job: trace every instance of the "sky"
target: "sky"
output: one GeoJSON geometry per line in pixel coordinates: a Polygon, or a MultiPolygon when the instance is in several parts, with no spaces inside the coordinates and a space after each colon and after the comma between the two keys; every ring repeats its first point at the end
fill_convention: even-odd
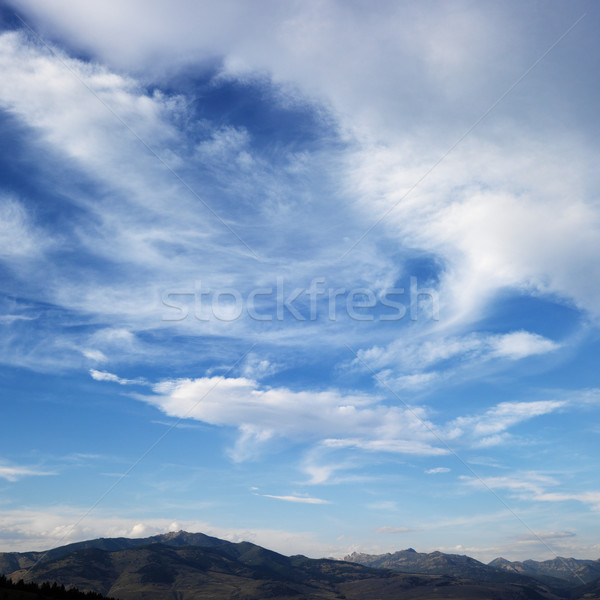
{"type": "Polygon", "coordinates": [[[3,424],[0,439],[0,551],[39,550],[94,537],[145,536],[181,529],[254,542],[286,554],[341,557],[354,551],[382,553],[406,548],[467,554],[481,560],[600,556],[600,374],[600,231],[599,6],[593,2],[502,2],[225,1],[5,0],[0,9],[0,379],[3,424]]]}

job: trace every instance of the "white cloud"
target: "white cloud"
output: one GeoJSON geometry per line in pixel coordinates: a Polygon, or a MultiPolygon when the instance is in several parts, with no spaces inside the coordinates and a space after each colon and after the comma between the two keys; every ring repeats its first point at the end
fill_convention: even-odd
{"type": "Polygon", "coordinates": [[[95,362],[106,362],[108,359],[104,353],[99,350],[95,349],[83,349],[82,352],[85,357],[95,362]]]}
{"type": "MultiPolygon", "coordinates": [[[[265,450],[271,440],[282,439],[309,444],[309,449],[300,467],[309,477],[308,484],[321,484],[330,481],[336,472],[357,468],[358,462],[348,457],[326,457],[330,453],[356,450],[365,453],[387,453],[423,456],[442,456],[451,453],[445,441],[457,441],[470,448],[489,447],[510,442],[512,438],[508,429],[531,419],[550,414],[577,404],[575,400],[555,400],[520,402],[503,402],[478,415],[461,416],[442,424],[432,421],[423,407],[391,406],[384,404],[382,398],[363,394],[344,394],[334,389],[323,391],[295,391],[282,387],[262,387],[254,380],[241,377],[211,377],[171,380],[154,383],[139,379],[124,379],[112,373],[91,369],[90,373],[95,380],[114,382],[124,385],[137,384],[152,386],[153,394],[136,394],[137,398],[154,406],[170,417],[181,419],[192,419],[212,425],[237,428],[239,435],[228,453],[235,462],[248,460],[265,450]]],[[[438,467],[425,471],[429,474],[448,472],[448,468],[438,467]]]]}
{"type": "Polygon", "coordinates": [[[117,383],[121,385],[147,385],[147,382],[143,379],[129,379],[118,377],[117,375],[104,371],[99,371],[95,369],[90,369],[89,372],[92,378],[97,381],[104,381],[113,382],[117,383]]]}
{"type": "Polygon", "coordinates": [[[448,426],[452,436],[464,435],[466,433],[489,441],[483,445],[493,445],[494,440],[501,442],[505,439],[501,436],[508,428],[533,418],[555,412],[567,406],[568,401],[549,400],[547,401],[517,402],[503,402],[491,408],[481,415],[466,417],[460,417],[451,422],[448,426]]]}
{"type": "Polygon", "coordinates": [[[349,187],[358,190],[365,215],[382,214],[396,205],[385,221],[388,231],[411,246],[418,247],[435,255],[444,265],[438,289],[445,325],[465,325],[481,318],[483,307],[502,289],[512,288],[519,293],[545,296],[552,301],[573,303],[596,316],[600,307],[594,298],[592,281],[597,281],[600,275],[589,248],[597,244],[600,234],[600,219],[591,195],[581,190],[587,185],[592,186],[593,176],[587,155],[597,152],[576,139],[532,142],[510,126],[505,129],[506,138],[494,144],[472,136],[458,148],[405,200],[400,199],[438,158],[421,153],[416,159],[410,142],[402,146],[364,149],[349,166],[349,187]],[[564,161],[564,155],[581,157],[573,161],[564,161]]]}
{"type": "Polygon", "coordinates": [[[11,482],[14,482],[24,477],[35,476],[47,476],[56,475],[56,472],[42,470],[26,466],[0,464],[0,477],[11,482]]]}
{"type": "MultiPolygon", "coordinates": [[[[356,152],[348,158],[347,185],[357,200],[355,206],[370,224],[398,201],[490,106],[529,68],[550,41],[536,28],[538,56],[531,55],[531,32],[522,33],[520,7],[465,5],[428,7],[384,2],[375,12],[332,0],[289,5],[270,3],[259,10],[243,2],[190,4],[182,0],[167,8],[155,4],[150,11],[139,1],[125,7],[113,1],[85,8],[71,0],[46,5],[26,0],[17,5],[34,22],[122,70],[134,69],[154,78],[192,61],[221,60],[223,76],[247,80],[265,73],[281,86],[281,102],[297,102],[309,96],[330,109],[348,137],[359,141],[356,152]],[[402,36],[397,35],[398,23],[411,23],[402,36]],[[513,51],[505,53],[507,38],[513,51]]],[[[506,287],[563,297],[596,314],[599,310],[594,287],[600,276],[593,249],[598,246],[600,219],[589,190],[594,179],[595,150],[558,123],[549,131],[545,105],[540,108],[538,93],[520,89],[519,103],[502,102],[386,219],[387,229],[405,244],[435,253],[445,266],[440,286],[449,320],[473,320],[494,293],[506,287]]],[[[240,146],[244,140],[240,131],[224,130],[212,144],[240,146]]],[[[151,113],[152,101],[142,106],[151,113]]],[[[573,93],[561,92],[574,102],[573,93]]]]}
{"type": "MultiPolygon", "coordinates": [[[[231,322],[215,319],[201,323],[197,309],[198,257],[210,257],[202,278],[203,290],[234,289],[246,297],[258,286],[275,287],[277,277],[284,277],[292,290],[297,280],[307,286],[316,273],[330,279],[333,287],[366,277],[380,279],[393,277],[394,267],[367,244],[351,263],[332,266],[331,255],[341,254],[340,237],[334,236],[322,215],[333,211],[345,214],[338,227],[348,236],[361,225],[351,211],[341,211],[347,199],[329,194],[325,203],[308,200],[321,194],[321,183],[337,178],[340,158],[326,149],[302,150],[302,165],[313,175],[309,178],[294,170],[299,154],[291,152],[276,159],[261,158],[255,142],[245,129],[203,120],[193,128],[180,126],[197,118],[185,98],[147,92],[144,82],[102,66],[73,58],[57,47],[53,54],[21,33],[14,31],[0,34],[0,65],[6,85],[0,91],[0,108],[10,113],[27,130],[32,162],[41,152],[59,180],[65,218],[59,244],[47,244],[48,233],[34,224],[35,198],[4,199],[5,250],[27,262],[14,272],[23,293],[64,310],[63,318],[109,326],[95,333],[80,329],[56,328],[52,347],[36,343],[40,336],[32,329],[6,342],[5,360],[30,366],[82,366],[81,348],[92,348],[116,362],[120,359],[150,361],[165,358],[163,348],[153,348],[148,339],[166,329],[185,331],[185,336],[223,336],[254,339],[257,330],[265,341],[295,349],[311,346],[310,328],[319,333],[322,344],[335,345],[358,334],[353,327],[327,335],[333,324],[299,323],[290,318],[271,331],[245,314],[231,322]],[[186,306],[181,313],[160,302],[172,294],[186,306]],[[310,231],[310,256],[297,254],[306,243],[306,231],[310,231]],[[258,261],[229,228],[261,255],[258,261]],[[77,172],[86,183],[80,188],[73,177],[60,174],[77,172]],[[187,187],[163,163],[177,170],[187,187]],[[216,218],[207,206],[227,220],[216,218]],[[78,261],[80,255],[90,256],[90,260],[78,261]],[[150,145],[162,161],[147,150],[150,145]],[[144,330],[144,341],[135,334],[144,330]],[[143,143],[122,122],[134,130],[143,143]],[[213,162],[207,164],[206,151],[213,162]]],[[[279,364],[271,361],[254,365],[253,378],[270,375],[279,364]]],[[[266,95],[276,92],[264,81],[259,87],[266,95]]],[[[168,361],[186,360],[178,353],[170,352],[168,361]]]]}
{"type": "Polygon", "coordinates": [[[248,132],[244,129],[237,129],[231,126],[227,126],[213,132],[209,140],[204,141],[195,146],[195,150],[198,160],[204,163],[217,163],[219,166],[223,160],[244,160],[249,161],[248,166],[251,166],[253,161],[246,149],[250,138],[248,132]]]}
{"type": "MultiPolygon", "coordinates": [[[[384,347],[374,346],[369,349],[359,351],[358,355],[370,368],[377,369],[393,366],[395,371],[435,368],[450,360],[458,361],[471,365],[477,362],[489,361],[495,358],[505,358],[511,360],[518,360],[529,356],[546,353],[557,349],[560,345],[537,334],[525,331],[517,331],[504,334],[495,334],[475,333],[462,336],[444,337],[434,330],[430,335],[430,339],[419,339],[411,340],[399,339],[384,347]]],[[[444,371],[432,373],[419,373],[399,376],[395,381],[417,386],[431,382],[444,375],[444,371]]]]}
{"type": "Polygon", "coordinates": [[[561,488],[561,482],[555,477],[536,472],[524,472],[507,476],[475,478],[468,476],[460,476],[461,480],[470,487],[481,489],[501,489],[506,490],[516,497],[541,502],[558,502],[575,501],[589,505],[595,511],[600,511],[600,492],[592,490],[575,492],[571,491],[548,491],[549,488],[561,488]]]}
{"type": "MultiPolygon", "coordinates": [[[[349,143],[331,174],[348,185],[342,199],[350,222],[345,248],[405,194],[443,153],[478,114],[531,64],[517,52],[497,63],[516,18],[508,10],[462,6],[431,11],[390,3],[368,13],[335,1],[286,7],[273,5],[267,15],[236,1],[224,8],[212,2],[195,7],[183,2],[175,12],[158,6],[137,14],[140,4],[107,3],[84,12],[78,4],[65,0],[49,7],[27,1],[18,5],[33,21],[107,62],[112,68],[92,66],[58,51],[59,61],[15,32],[2,35],[2,64],[7,80],[0,101],[51,145],[107,187],[107,199],[76,198],[99,222],[85,229],[80,242],[94,254],[116,262],[127,256],[128,283],[53,280],[57,284],[44,291],[47,299],[69,308],[133,320],[141,328],[156,317],[156,299],[161,290],[192,289],[199,255],[210,254],[214,282],[234,281],[241,288],[266,276],[262,268],[248,269],[246,248],[223,258],[222,226],[198,215],[198,203],[159,165],[100,103],[62,66],[61,59],[173,166],[183,165],[186,177],[194,172],[193,160],[227,156],[243,175],[233,185],[229,165],[215,176],[255,197],[258,190],[270,190],[257,212],[273,218],[273,231],[284,225],[283,238],[291,231],[290,214],[297,220],[295,186],[283,183],[250,151],[251,135],[242,127],[206,124],[205,138],[189,153],[187,137],[175,124],[188,116],[184,99],[147,93],[140,82],[186,65],[186,61],[222,60],[222,76],[258,83],[257,72],[273,77],[281,104],[327,107],[349,143]],[[394,22],[407,20],[415,26],[400,40],[394,22]],[[120,75],[128,66],[139,70],[140,80],[120,75]],[[493,79],[488,65],[503,80],[501,85],[493,79]],[[490,81],[499,87],[489,99],[490,81]],[[256,164],[249,179],[244,168],[256,164]],[[131,27],[141,19],[148,27],[131,27]],[[407,92],[405,80],[414,82],[407,92]]],[[[491,131],[472,134],[386,218],[385,238],[432,253],[441,267],[439,289],[445,313],[443,326],[475,319],[480,308],[499,290],[508,286],[528,294],[543,294],[593,312],[596,308],[595,283],[600,277],[594,254],[600,231],[598,215],[587,190],[593,174],[594,152],[580,139],[549,131],[549,141],[520,126],[521,108],[491,131]]],[[[404,352],[392,345],[363,351],[376,362],[395,366],[394,353],[403,366],[394,383],[408,391],[447,379],[425,368],[450,359],[513,360],[554,351],[559,344],[531,332],[441,338],[436,330],[430,344],[422,339],[404,352]]],[[[368,262],[372,268],[358,268],[371,282],[390,277],[390,262],[369,246],[369,235],[352,254],[352,266],[368,262]]],[[[288,257],[261,234],[264,256],[288,257]]],[[[313,247],[338,254],[340,247],[320,237],[313,247]]],[[[313,271],[319,260],[297,261],[292,270],[313,271]]],[[[236,334],[246,336],[252,328],[246,321],[235,322],[236,334]]],[[[223,332],[223,323],[210,323],[202,333],[223,332]]],[[[230,217],[234,228],[254,220],[230,217]]],[[[284,333],[272,334],[279,344],[288,343],[284,333]]],[[[323,344],[341,340],[321,334],[323,344]]],[[[313,232],[321,220],[310,214],[313,232]]]]}
{"type": "Polygon", "coordinates": [[[387,501],[383,500],[383,501],[372,502],[367,505],[367,508],[374,510],[391,511],[398,511],[398,506],[397,502],[393,501],[387,501]]]}
{"type": "MultiPolygon", "coordinates": [[[[50,260],[34,264],[54,276],[43,279],[47,284],[36,291],[39,297],[73,310],[116,316],[130,315],[130,322],[139,323],[151,315],[160,323],[157,304],[161,286],[174,289],[183,283],[194,288],[197,255],[211,250],[216,272],[216,257],[222,256],[222,224],[203,208],[200,212],[197,198],[123,125],[122,120],[167,163],[182,152],[192,173],[196,164],[187,151],[186,133],[173,125],[186,111],[180,98],[147,93],[137,80],[113,73],[104,67],[73,59],[56,48],[54,56],[17,32],[5,32],[0,37],[0,67],[6,84],[0,92],[0,107],[19,118],[57,159],[56,169],[76,169],[100,186],[101,191],[94,195],[65,187],[62,191],[65,200],[73,205],[72,215],[79,215],[74,223],[68,222],[63,234],[70,245],[96,257],[106,270],[104,275],[91,269],[87,277],[70,276],[50,260]],[[112,275],[114,264],[121,264],[120,273],[127,272],[126,282],[112,275]],[[174,254],[180,258],[174,271],[174,254]]],[[[21,204],[2,200],[5,250],[42,260],[38,251],[44,248],[45,236],[33,230],[29,218],[21,204]]],[[[33,286],[32,278],[22,283],[33,286]]],[[[200,183],[193,179],[194,188],[200,183]]]]}
{"type": "Polygon", "coordinates": [[[419,530],[417,530],[406,527],[383,526],[376,529],[375,530],[376,533],[393,534],[404,533],[415,532],[419,530]]]}
{"type": "Polygon", "coordinates": [[[284,501],[288,502],[308,504],[331,504],[331,502],[323,499],[306,496],[288,496],[290,495],[282,496],[266,494],[261,494],[263,497],[275,499],[284,501]]]}
{"type": "Polygon", "coordinates": [[[356,448],[371,451],[433,455],[447,453],[444,449],[437,448],[432,424],[428,426],[427,415],[420,407],[409,410],[381,404],[379,397],[355,394],[344,395],[335,390],[321,391],[293,391],[286,388],[260,388],[255,381],[244,378],[207,378],[167,381],[153,385],[155,394],[138,397],[173,417],[195,419],[211,424],[239,428],[240,436],[233,451],[233,457],[239,460],[247,457],[255,451],[256,446],[274,437],[285,437],[290,439],[319,442],[326,448],[356,448]]]}
{"type": "MultiPolygon", "coordinates": [[[[418,391],[424,388],[440,387],[454,381],[480,377],[483,371],[487,372],[502,369],[510,369],[513,361],[546,354],[561,348],[560,344],[537,334],[521,330],[503,334],[472,333],[465,335],[445,336],[442,329],[430,328],[429,330],[423,329],[413,336],[407,335],[390,342],[387,346],[375,346],[357,351],[358,358],[351,363],[356,369],[377,371],[376,381],[381,385],[398,390],[418,391]]],[[[493,441],[490,437],[487,445],[492,445],[493,441]]]]}
{"type": "Polygon", "coordinates": [[[555,486],[560,483],[555,477],[535,472],[528,472],[526,473],[518,473],[513,475],[477,478],[466,476],[460,476],[460,479],[468,486],[480,489],[500,489],[507,490],[518,497],[525,498],[539,498],[549,486],[555,486]]]}
{"type": "Polygon", "coordinates": [[[261,358],[252,352],[245,359],[242,369],[242,375],[247,378],[259,380],[264,377],[267,377],[277,372],[282,366],[273,362],[266,358],[261,358]]]}
{"type": "Polygon", "coordinates": [[[415,390],[431,384],[439,380],[441,374],[437,373],[419,373],[408,375],[403,375],[396,377],[390,377],[391,373],[391,370],[386,370],[378,375],[394,388],[410,390],[415,390]]]}
{"type": "Polygon", "coordinates": [[[90,374],[92,378],[98,381],[109,381],[119,383],[127,383],[128,380],[121,378],[114,374],[107,372],[99,371],[95,369],[90,369],[90,374]]]}
{"type": "Polygon", "coordinates": [[[10,264],[20,259],[34,257],[42,253],[50,242],[47,236],[33,224],[32,218],[24,204],[13,197],[0,193],[0,260],[6,261],[10,264]]]}
{"type": "Polygon", "coordinates": [[[517,542],[519,544],[539,544],[540,540],[545,541],[552,541],[576,537],[576,533],[569,531],[539,531],[534,533],[519,536],[517,542]]]}
{"type": "Polygon", "coordinates": [[[576,501],[590,505],[593,510],[600,512],[600,491],[586,491],[576,493],[566,492],[541,492],[536,495],[534,499],[537,500],[547,502],[555,502],[576,501]]]}
{"type": "MultiPolygon", "coordinates": [[[[110,183],[130,192],[129,203],[138,204],[142,201],[140,194],[145,194],[143,201],[146,210],[154,211],[159,208],[156,190],[152,190],[152,182],[160,189],[165,187],[150,169],[145,175],[150,178],[144,183],[138,169],[147,159],[139,160],[138,141],[132,134],[123,132],[123,126],[101,102],[106,103],[143,138],[149,143],[165,143],[176,135],[165,116],[171,107],[169,100],[158,95],[153,97],[145,95],[136,81],[109,72],[106,68],[73,59],[58,51],[56,57],[43,50],[28,43],[23,35],[16,32],[5,32],[0,37],[0,65],[7,84],[0,94],[0,105],[21,118],[42,135],[45,142],[88,171],[98,170],[95,175],[107,174],[110,183]],[[124,173],[120,161],[128,153],[134,169],[124,173]],[[83,81],[102,102],[93,97],[83,81]],[[113,143],[120,138],[120,148],[113,143]]],[[[113,248],[96,249],[111,253],[121,245],[124,230],[116,229],[113,248]]],[[[81,205],[93,208],[88,198],[83,196],[78,199],[81,205]]],[[[100,213],[101,203],[94,212],[100,213]]]]}
{"type": "Polygon", "coordinates": [[[444,467],[435,467],[437,468],[432,468],[425,471],[426,474],[437,474],[446,473],[451,471],[451,469],[444,467]]]}
{"type": "Polygon", "coordinates": [[[495,434],[487,436],[474,440],[473,445],[476,448],[488,448],[501,445],[505,445],[509,444],[514,441],[513,437],[510,433],[506,432],[495,434]]]}
{"type": "Polygon", "coordinates": [[[304,485],[335,484],[370,480],[373,477],[367,475],[347,474],[342,474],[342,472],[356,470],[360,464],[358,457],[354,456],[340,456],[336,454],[333,456],[329,456],[337,450],[327,446],[326,442],[319,444],[307,451],[301,463],[300,468],[308,477],[304,485]]]}
{"type": "Polygon", "coordinates": [[[309,476],[308,484],[318,484],[323,483],[330,479],[332,475],[337,469],[335,465],[321,465],[310,462],[312,464],[304,465],[303,469],[309,476]]]}
{"type": "Polygon", "coordinates": [[[502,54],[503,61],[495,60],[507,41],[498,30],[502,26],[504,35],[513,37],[510,11],[483,9],[477,6],[439,7],[435,11],[420,5],[400,5],[390,2],[382,3],[374,10],[337,1],[282,4],[270,1],[258,8],[242,1],[193,4],[180,0],[168,8],[155,4],[150,11],[143,2],[135,1],[125,6],[113,1],[83,9],[76,1],[64,0],[48,7],[33,0],[25,0],[17,5],[35,22],[113,65],[119,70],[141,70],[159,76],[174,65],[186,67],[191,60],[222,59],[225,75],[247,78],[257,73],[266,73],[285,86],[281,101],[293,102],[298,94],[297,88],[333,107],[339,114],[353,117],[360,131],[375,131],[379,136],[412,126],[409,115],[438,113],[445,108],[445,116],[456,115],[463,101],[471,109],[473,99],[515,57],[502,54]],[[399,37],[398,23],[411,23],[410,27],[399,37]],[[424,106],[418,103],[427,98],[424,106]]]}
{"type": "MultiPolygon", "coordinates": [[[[388,88],[390,72],[396,72],[400,56],[424,75],[419,80],[423,92],[450,102],[461,86],[448,95],[448,73],[473,73],[479,63],[461,45],[466,41],[493,55],[505,41],[494,32],[499,19],[506,25],[511,17],[476,9],[425,11],[387,6],[366,18],[359,10],[330,2],[310,8],[279,8],[269,15],[268,24],[242,5],[233,4],[230,12],[212,5],[201,8],[186,6],[178,17],[158,7],[143,17],[153,35],[129,29],[128,20],[114,17],[126,9],[115,5],[94,8],[95,31],[86,31],[90,17],[75,4],[64,2],[65,11],[24,3],[20,7],[87,46],[119,64],[156,65],[156,56],[168,56],[178,64],[181,54],[171,55],[173,38],[197,58],[223,56],[227,77],[267,70],[279,82],[292,81],[334,108],[334,116],[366,144],[349,156],[349,193],[358,198],[351,210],[353,225],[347,232],[351,239],[366,214],[370,221],[398,199],[436,155],[437,148],[401,128],[379,127],[371,102],[397,103],[401,77],[388,88]],[[404,14],[425,34],[397,40],[390,23],[404,14]],[[207,31],[205,39],[189,30],[189,22],[208,22],[189,18],[190,12],[223,23],[224,29],[207,31]],[[111,23],[117,22],[140,42],[135,51],[128,46],[116,51],[111,23]],[[378,31],[378,36],[361,35],[367,46],[359,51],[340,23],[351,22],[360,31],[378,31]],[[338,62],[340,47],[362,56],[362,60],[338,62]],[[396,52],[384,53],[392,70],[381,66],[380,44],[389,44],[396,52]],[[247,37],[247,18],[266,32],[258,44],[255,30],[247,37]],[[319,48],[318,70],[303,62],[319,48]],[[379,93],[365,94],[365,76],[379,93]],[[451,34],[443,24],[449,21],[456,25],[451,34]],[[376,71],[367,60],[378,56],[376,71]],[[304,40],[300,45],[289,46],[290,39],[304,40]],[[165,33],[179,27],[177,36],[165,33]],[[354,126],[345,120],[352,113],[354,126]]],[[[60,60],[26,41],[25,37],[11,31],[3,35],[0,50],[7,81],[0,102],[38,132],[42,138],[110,188],[106,201],[79,196],[76,201],[99,219],[79,240],[93,253],[115,262],[125,256],[132,279],[124,286],[112,280],[98,284],[54,278],[56,285],[44,290],[47,299],[70,308],[129,318],[145,324],[149,316],[155,317],[159,286],[147,282],[166,282],[166,288],[193,287],[197,255],[221,256],[220,223],[207,227],[194,202],[171,175],[162,168],[100,103],[62,66],[62,60],[147,141],[174,164],[189,165],[195,155],[186,154],[187,140],[174,124],[187,113],[184,100],[146,92],[135,79],[58,54],[60,60]],[[178,198],[178,211],[171,211],[173,196],[178,198]],[[178,255],[177,270],[173,272],[173,251],[178,255]],[[140,267],[153,273],[136,277],[140,267]],[[139,205],[143,205],[148,218],[140,217],[139,205]]],[[[481,305],[492,292],[506,285],[537,293],[557,293],[576,298],[582,306],[592,306],[591,287],[577,273],[594,269],[574,269],[575,239],[588,240],[577,248],[577,260],[592,264],[585,248],[594,248],[597,218],[585,198],[572,199],[568,194],[586,174],[548,154],[551,144],[531,144],[519,154],[474,138],[391,215],[388,235],[437,254],[443,267],[441,286],[448,320],[481,305]],[[564,214],[562,219],[547,219],[548,214],[564,214]],[[568,209],[561,211],[567,197],[568,209]]],[[[426,365],[457,357],[517,359],[554,350],[558,344],[530,332],[513,332],[503,336],[459,337],[419,344],[421,363],[391,345],[377,356],[376,347],[363,352],[377,362],[392,364],[397,353],[407,367],[395,380],[402,389],[415,389],[445,378],[423,370],[426,365]]],[[[215,159],[223,153],[256,163],[257,158],[248,154],[249,133],[241,127],[207,125],[207,137],[193,151],[215,159]]],[[[217,282],[235,277],[240,282],[256,281],[257,273],[232,266],[232,257],[214,262],[212,276],[217,282]]],[[[272,177],[265,187],[266,168],[259,176],[251,185],[242,177],[243,185],[272,189],[289,204],[292,186],[281,195],[281,182],[272,177]]],[[[373,254],[366,239],[352,260],[377,262],[377,278],[388,266],[383,258],[373,254]]],[[[210,323],[209,334],[221,330],[223,323],[210,323]]],[[[247,334],[248,323],[238,323],[238,333],[247,334]]]]}
{"type": "Polygon", "coordinates": [[[9,314],[5,315],[0,315],[0,323],[6,325],[10,325],[16,322],[21,321],[26,321],[35,320],[36,317],[32,317],[23,315],[18,315],[9,314]]]}
{"type": "Polygon", "coordinates": [[[323,440],[323,445],[332,448],[355,448],[373,452],[384,452],[413,454],[427,456],[435,456],[447,454],[449,450],[418,441],[413,440],[393,439],[383,439],[371,440],[347,438],[343,439],[330,438],[323,440]]]}
{"type": "Polygon", "coordinates": [[[537,354],[544,354],[560,348],[558,344],[542,336],[524,331],[519,331],[495,337],[490,340],[490,344],[492,348],[492,353],[501,357],[507,357],[513,359],[518,359],[537,354]]]}

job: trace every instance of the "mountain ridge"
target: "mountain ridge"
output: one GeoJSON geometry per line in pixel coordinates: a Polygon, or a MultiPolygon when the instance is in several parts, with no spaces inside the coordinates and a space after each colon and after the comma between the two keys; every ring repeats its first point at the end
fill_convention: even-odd
{"type": "MultiPolygon", "coordinates": [[[[301,555],[286,556],[249,542],[231,542],[203,534],[180,531],[143,538],[98,538],[51,549],[46,552],[0,553],[0,571],[11,578],[29,581],[52,581],[124,600],[201,600],[209,598],[219,600],[309,599],[320,600],[378,598],[382,600],[439,598],[476,600],[489,597],[498,600],[565,600],[571,593],[564,581],[559,580],[560,585],[550,585],[534,578],[485,565],[470,557],[440,553],[421,554],[412,549],[382,556],[389,557],[403,553],[411,558],[413,567],[426,556],[438,569],[445,565],[453,565],[454,573],[411,573],[334,559],[311,559],[301,555]],[[486,569],[497,578],[484,579],[486,569]],[[466,572],[477,577],[465,577],[466,572]]],[[[350,557],[363,558],[371,556],[355,554],[350,557]]]]}
{"type": "Polygon", "coordinates": [[[600,577],[600,559],[579,559],[558,556],[554,558],[544,561],[537,561],[530,559],[523,561],[510,561],[501,557],[495,559],[488,564],[498,569],[520,573],[529,574],[533,576],[543,576],[551,574],[555,577],[558,577],[576,584],[587,584],[600,577]]]}
{"type": "MultiPolygon", "coordinates": [[[[443,574],[489,582],[515,583],[528,584],[532,580],[541,581],[540,577],[533,577],[527,573],[521,573],[504,569],[498,569],[466,555],[448,554],[437,551],[429,553],[420,553],[410,548],[406,550],[378,555],[373,555],[355,552],[344,557],[344,560],[376,568],[384,568],[406,573],[433,574],[443,574]]],[[[561,579],[546,575],[542,583],[550,586],[554,589],[565,589],[569,586],[561,579]]]]}
{"type": "Polygon", "coordinates": [[[531,559],[523,561],[512,561],[499,557],[486,564],[466,555],[448,554],[437,551],[429,553],[420,553],[411,548],[397,552],[374,555],[355,552],[344,557],[345,560],[377,568],[386,568],[402,572],[411,572],[427,574],[438,574],[445,573],[463,577],[476,578],[486,581],[523,581],[522,577],[535,579],[557,589],[580,586],[600,578],[600,560],[567,558],[558,556],[553,559],[538,561],[531,559]],[[505,575],[513,575],[519,577],[506,579],[505,575]]]}

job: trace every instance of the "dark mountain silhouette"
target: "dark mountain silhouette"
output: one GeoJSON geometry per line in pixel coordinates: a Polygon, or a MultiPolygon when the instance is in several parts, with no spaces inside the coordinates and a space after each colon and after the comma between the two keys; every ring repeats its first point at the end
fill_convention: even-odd
{"type": "Polygon", "coordinates": [[[0,576],[0,600],[114,600],[92,592],[83,593],[75,588],[67,589],[64,586],[53,583],[46,582],[40,585],[33,583],[26,583],[22,581],[13,582],[4,576],[0,576]]]}
{"type": "Polygon", "coordinates": [[[0,554],[0,568],[13,580],[52,581],[124,600],[222,600],[306,599],[319,600],[377,598],[381,600],[406,599],[434,599],[555,600],[567,599],[568,594],[522,575],[497,570],[506,580],[481,580],[485,565],[467,557],[447,558],[447,564],[465,564],[474,577],[456,576],[452,573],[412,574],[328,559],[310,559],[303,556],[285,556],[248,542],[234,543],[201,534],[178,532],[141,539],[100,539],[72,544],[46,552],[8,553],[0,554]]]}
{"type": "Polygon", "coordinates": [[[78,550],[95,549],[110,551],[121,550],[139,547],[154,543],[161,543],[172,546],[184,546],[188,545],[206,547],[212,547],[222,544],[223,540],[200,533],[191,533],[181,531],[162,534],[146,538],[101,538],[73,543],[43,552],[34,552],[18,553],[12,552],[0,553],[0,574],[29,568],[40,560],[50,560],[59,558],[78,550]]]}

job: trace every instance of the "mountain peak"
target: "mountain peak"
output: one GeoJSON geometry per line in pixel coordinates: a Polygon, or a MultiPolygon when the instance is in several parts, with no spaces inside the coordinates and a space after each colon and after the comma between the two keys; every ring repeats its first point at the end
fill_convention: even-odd
{"type": "Polygon", "coordinates": [[[161,537],[161,538],[169,540],[174,539],[185,536],[189,532],[187,532],[183,530],[179,530],[177,531],[173,531],[162,534],[160,534],[156,537],[161,537]]]}

